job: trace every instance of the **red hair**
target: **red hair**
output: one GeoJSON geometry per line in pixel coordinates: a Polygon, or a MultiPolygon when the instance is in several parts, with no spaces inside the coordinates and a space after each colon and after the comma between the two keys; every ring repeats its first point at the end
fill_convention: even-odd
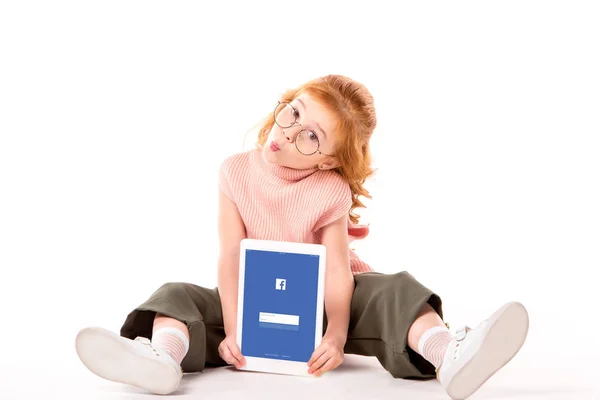
{"type": "MultiPolygon", "coordinates": [[[[373,97],[365,86],[347,77],[339,75],[328,75],[311,80],[296,88],[285,91],[279,101],[290,102],[302,93],[306,93],[335,116],[338,122],[335,127],[336,147],[335,156],[340,165],[333,170],[341,175],[349,184],[352,192],[352,205],[349,212],[350,220],[357,225],[359,216],[353,213],[354,209],[359,207],[364,208],[364,204],[360,201],[359,196],[371,199],[371,195],[364,186],[365,181],[374,174],[374,170],[371,166],[372,159],[369,142],[377,123],[373,97]]],[[[258,133],[257,144],[260,148],[264,145],[274,124],[274,118],[272,112],[263,122],[258,133]]]]}

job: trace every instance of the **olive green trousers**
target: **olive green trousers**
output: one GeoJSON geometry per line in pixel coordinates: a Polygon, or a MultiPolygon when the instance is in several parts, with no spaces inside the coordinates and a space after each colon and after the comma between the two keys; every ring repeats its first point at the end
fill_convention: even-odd
{"type": "MultiPolygon", "coordinates": [[[[435,370],[432,364],[408,347],[407,340],[409,329],[424,305],[428,302],[443,320],[441,298],[424,286],[408,273],[384,274],[371,272],[355,275],[355,287],[352,300],[348,335],[344,350],[345,354],[352,354],[376,357],[382,366],[395,378],[416,379],[428,379],[435,378],[435,370]]],[[[218,346],[225,337],[221,305],[218,288],[209,289],[188,283],[167,283],[154,292],[145,302],[129,313],[120,331],[121,336],[133,339],[139,336],[151,338],[154,318],[157,313],[168,316],[183,322],[188,326],[190,335],[190,347],[182,363],[183,372],[198,372],[207,367],[227,365],[218,354],[218,346]]],[[[327,321],[325,316],[323,333],[326,331],[327,321]]]]}

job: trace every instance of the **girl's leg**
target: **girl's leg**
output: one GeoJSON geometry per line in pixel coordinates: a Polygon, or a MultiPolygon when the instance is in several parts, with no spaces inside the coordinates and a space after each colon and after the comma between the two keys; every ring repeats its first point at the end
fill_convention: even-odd
{"type": "Polygon", "coordinates": [[[180,365],[189,349],[190,337],[188,328],[186,324],[178,320],[157,313],[154,319],[152,337],[152,345],[156,348],[164,351],[180,365]]]}
{"type": "Polygon", "coordinates": [[[159,313],[157,313],[154,320],[153,327],[153,337],[157,330],[164,328],[173,328],[178,330],[183,333],[183,334],[189,341],[189,331],[186,324],[180,321],[163,315],[159,313]]]}
{"type": "Polygon", "coordinates": [[[408,345],[415,351],[419,351],[418,344],[424,333],[430,329],[436,327],[446,328],[445,324],[440,317],[430,305],[427,302],[423,307],[421,311],[409,330],[408,335],[408,345]]]}
{"type": "Polygon", "coordinates": [[[435,366],[438,376],[450,397],[454,399],[462,399],[471,395],[496,372],[512,359],[522,346],[528,331],[528,314],[523,305],[517,302],[510,302],[499,309],[487,320],[482,323],[474,330],[467,330],[455,338],[450,333],[440,317],[429,304],[425,304],[409,330],[407,342],[410,348],[417,352],[435,366]]]}
{"type": "Polygon", "coordinates": [[[107,380],[133,385],[157,394],[168,394],[176,390],[184,372],[200,372],[206,364],[217,365],[226,365],[218,354],[218,345],[224,338],[224,333],[219,295],[217,289],[209,289],[190,284],[176,282],[163,285],[145,302],[128,314],[119,334],[99,327],[90,327],[82,329],[78,334],[76,340],[76,350],[81,360],[90,371],[107,380]]]}
{"type": "Polygon", "coordinates": [[[411,333],[411,339],[415,336],[414,342],[418,344],[422,331],[427,330],[429,320],[434,320],[429,313],[423,311],[425,303],[431,305],[426,310],[435,310],[441,315],[441,299],[431,291],[418,282],[408,273],[402,272],[395,274],[367,273],[355,275],[355,287],[351,304],[351,311],[348,338],[344,349],[345,353],[376,357],[384,368],[394,377],[401,378],[432,379],[436,376],[435,368],[431,363],[408,345],[409,330],[417,318],[419,321],[411,333]]]}
{"type": "Polygon", "coordinates": [[[120,335],[130,339],[134,339],[139,336],[146,338],[150,338],[154,347],[162,346],[160,342],[162,333],[169,332],[178,336],[179,343],[189,341],[189,348],[180,364],[184,372],[201,372],[207,365],[214,366],[228,365],[218,355],[218,346],[225,337],[221,309],[220,297],[217,288],[210,289],[191,284],[178,282],[172,282],[162,286],[146,301],[129,314],[120,330],[120,335]]]}
{"type": "Polygon", "coordinates": [[[437,312],[427,302],[422,308],[418,316],[409,329],[407,343],[410,348],[422,356],[434,366],[436,370],[440,368],[446,351],[452,339],[451,334],[437,312]]]}

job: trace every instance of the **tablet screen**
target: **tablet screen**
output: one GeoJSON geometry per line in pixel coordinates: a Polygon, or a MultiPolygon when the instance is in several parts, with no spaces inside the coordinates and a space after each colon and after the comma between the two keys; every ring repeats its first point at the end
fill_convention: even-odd
{"type": "Polygon", "coordinates": [[[245,259],[245,275],[242,332],[242,353],[246,356],[306,362],[310,359],[315,347],[315,336],[318,290],[319,256],[310,254],[301,254],[259,250],[246,250],[245,259]]]}

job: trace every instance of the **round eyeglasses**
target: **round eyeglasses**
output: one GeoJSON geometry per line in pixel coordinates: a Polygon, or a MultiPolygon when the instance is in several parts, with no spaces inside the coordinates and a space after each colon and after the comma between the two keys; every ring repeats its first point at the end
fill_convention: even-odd
{"type": "MultiPolygon", "coordinates": [[[[295,145],[297,149],[301,154],[309,156],[317,153],[328,156],[334,156],[332,155],[323,153],[319,150],[320,144],[317,134],[311,130],[302,129],[297,135],[295,139],[295,145]]],[[[277,125],[282,128],[290,128],[296,124],[302,126],[297,120],[299,113],[292,105],[286,102],[281,102],[279,100],[274,112],[274,118],[277,125]]]]}

